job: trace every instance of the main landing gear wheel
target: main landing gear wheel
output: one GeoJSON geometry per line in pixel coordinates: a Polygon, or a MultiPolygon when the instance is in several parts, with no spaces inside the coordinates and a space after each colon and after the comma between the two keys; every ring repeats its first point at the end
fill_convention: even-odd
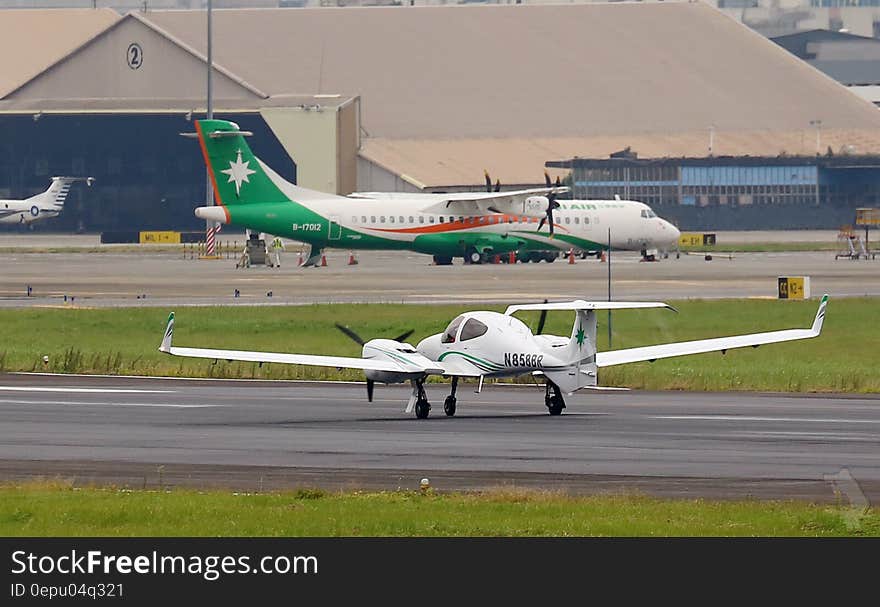
{"type": "Polygon", "coordinates": [[[413,386],[416,399],[414,408],[416,417],[418,419],[426,419],[429,415],[431,407],[428,401],[426,393],[424,389],[424,379],[419,380],[413,380],[413,386]]]}
{"type": "Polygon", "coordinates": [[[448,396],[445,400],[444,405],[444,411],[447,416],[451,417],[455,415],[456,411],[456,398],[452,396],[448,396]]]}
{"type": "Polygon", "coordinates": [[[565,407],[564,399],[558,387],[554,384],[548,383],[546,387],[545,403],[551,416],[556,416],[560,415],[565,407]]]}
{"type": "Polygon", "coordinates": [[[430,405],[428,401],[423,399],[419,399],[416,403],[415,408],[415,414],[418,419],[426,419],[429,415],[430,409],[430,405]]]}

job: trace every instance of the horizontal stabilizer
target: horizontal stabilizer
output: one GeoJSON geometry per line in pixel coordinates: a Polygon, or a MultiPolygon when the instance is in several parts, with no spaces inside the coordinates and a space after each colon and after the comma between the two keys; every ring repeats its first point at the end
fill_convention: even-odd
{"type": "Polygon", "coordinates": [[[564,302],[511,305],[505,310],[505,315],[510,315],[516,312],[526,310],[546,310],[550,311],[559,310],[611,310],[634,309],[664,308],[676,311],[672,306],[662,302],[639,302],[603,301],[589,302],[582,300],[564,302]]]}

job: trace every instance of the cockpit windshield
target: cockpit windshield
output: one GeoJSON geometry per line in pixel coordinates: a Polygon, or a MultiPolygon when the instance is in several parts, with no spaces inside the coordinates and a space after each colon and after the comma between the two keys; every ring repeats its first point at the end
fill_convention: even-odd
{"type": "Polygon", "coordinates": [[[654,218],[658,216],[649,208],[646,208],[641,210],[641,217],[644,218],[654,218]]]}
{"type": "Polygon", "coordinates": [[[482,322],[473,318],[469,318],[461,330],[460,341],[466,341],[484,335],[488,330],[488,326],[482,322]]]}
{"type": "Polygon", "coordinates": [[[458,329],[464,319],[462,315],[452,320],[442,335],[441,339],[441,343],[451,343],[455,342],[458,329]]]}

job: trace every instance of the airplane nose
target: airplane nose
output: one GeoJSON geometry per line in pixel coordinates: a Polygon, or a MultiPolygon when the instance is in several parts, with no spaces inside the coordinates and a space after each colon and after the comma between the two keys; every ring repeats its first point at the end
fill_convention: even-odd
{"type": "Polygon", "coordinates": [[[662,229],[664,238],[668,238],[670,244],[677,243],[680,237],[681,233],[678,228],[669,222],[665,220],[661,219],[662,225],[662,229]]]}

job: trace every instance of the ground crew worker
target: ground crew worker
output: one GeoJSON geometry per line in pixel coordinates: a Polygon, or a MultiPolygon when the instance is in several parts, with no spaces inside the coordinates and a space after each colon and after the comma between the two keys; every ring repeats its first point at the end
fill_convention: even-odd
{"type": "Polygon", "coordinates": [[[273,240],[271,246],[274,253],[275,265],[276,267],[280,267],[280,254],[284,249],[283,242],[281,238],[276,236],[273,240]]]}

